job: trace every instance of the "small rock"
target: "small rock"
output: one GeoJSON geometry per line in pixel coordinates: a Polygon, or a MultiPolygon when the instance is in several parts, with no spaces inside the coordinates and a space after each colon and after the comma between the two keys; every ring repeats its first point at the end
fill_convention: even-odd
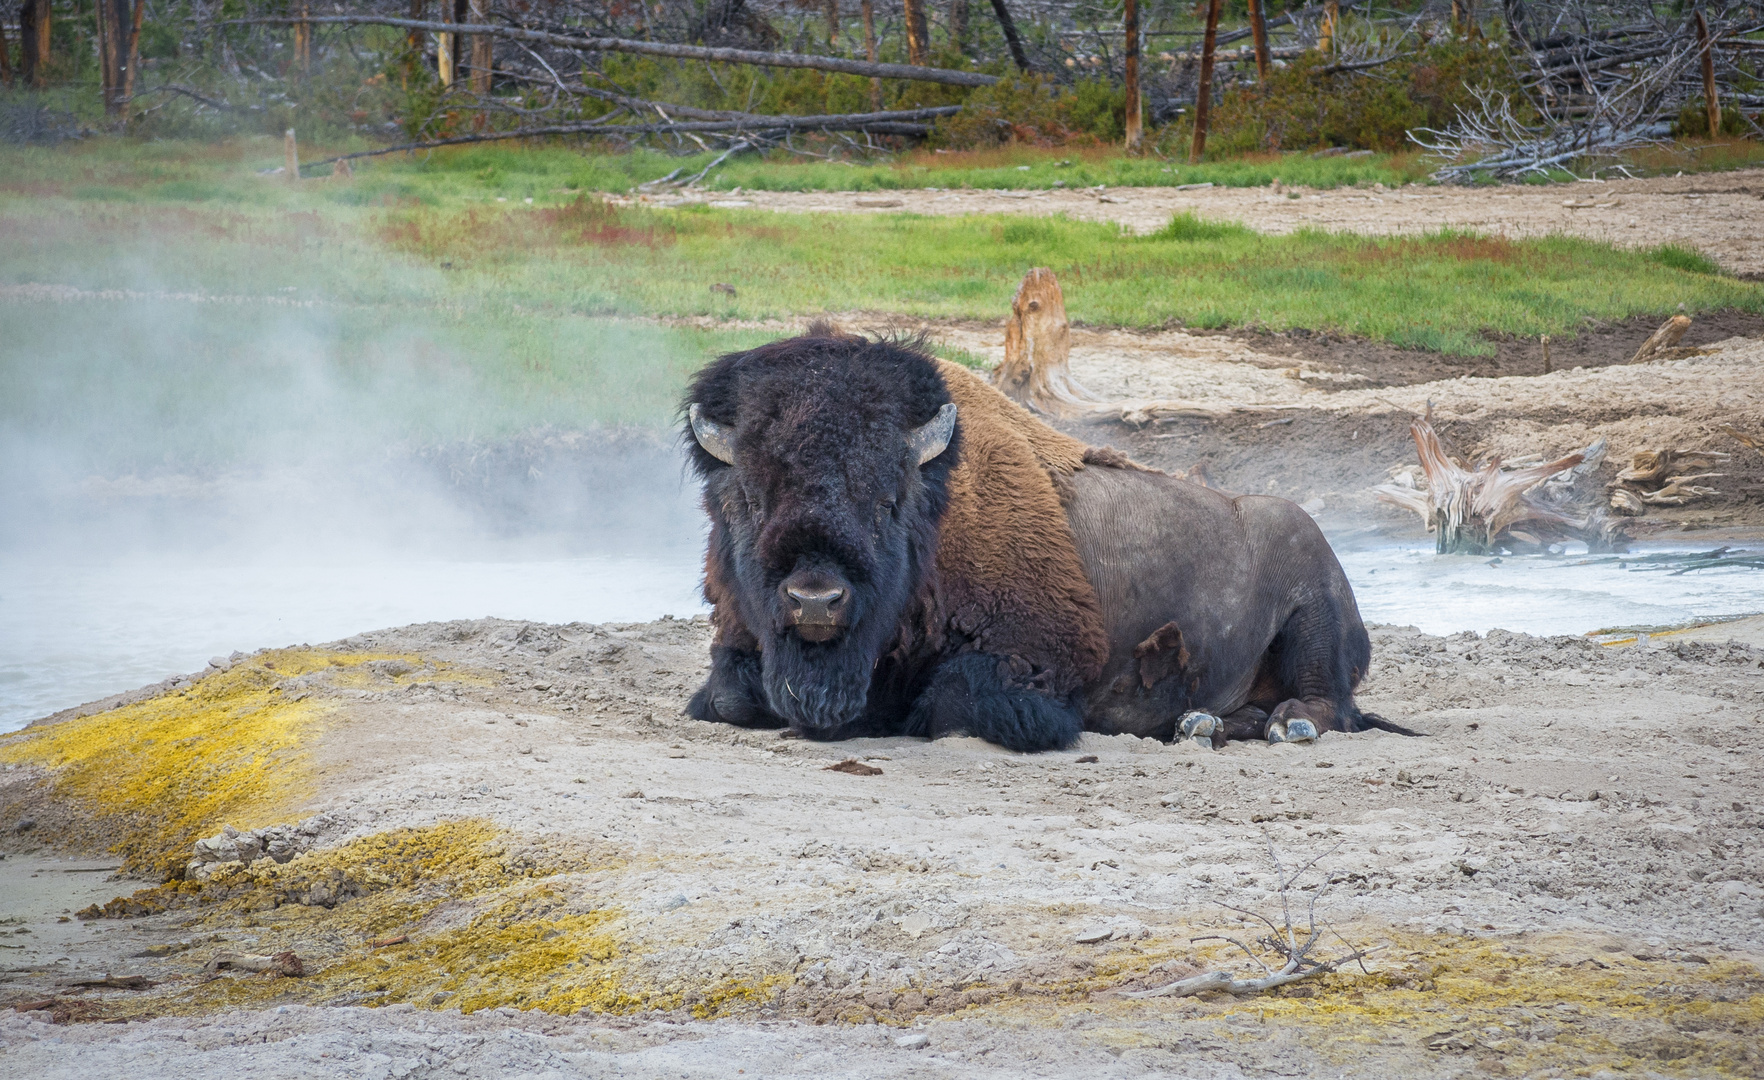
{"type": "Polygon", "coordinates": [[[893,1041],[897,1047],[911,1050],[922,1049],[928,1046],[930,1041],[928,1034],[921,1032],[914,1032],[897,1038],[893,1041]]]}
{"type": "Polygon", "coordinates": [[[1080,944],[1090,944],[1103,942],[1112,937],[1114,932],[1112,928],[1104,927],[1097,927],[1084,930],[1077,935],[1074,940],[1080,944]]]}
{"type": "Polygon", "coordinates": [[[621,798],[640,799],[644,798],[643,792],[638,789],[632,789],[622,794],[621,798]]]}
{"type": "Polygon", "coordinates": [[[21,834],[29,831],[35,828],[37,824],[33,818],[22,818],[14,827],[15,833],[21,834]]]}
{"type": "Polygon", "coordinates": [[[883,770],[877,767],[866,764],[854,758],[848,758],[839,762],[825,767],[824,771],[835,771],[860,776],[875,776],[883,774],[883,770]]]}

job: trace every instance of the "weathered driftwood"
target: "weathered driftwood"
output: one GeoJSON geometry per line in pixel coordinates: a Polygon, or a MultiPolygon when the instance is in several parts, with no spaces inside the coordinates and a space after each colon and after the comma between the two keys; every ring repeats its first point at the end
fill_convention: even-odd
{"type": "Polygon", "coordinates": [[[1080,384],[1072,375],[1069,367],[1070,335],[1062,292],[1053,272],[1046,268],[1034,268],[1026,275],[1012,301],[1011,317],[1006,329],[1005,358],[992,375],[992,383],[1013,400],[1033,411],[1057,418],[1093,423],[1122,422],[1137,426],[1169,418],[1215,418],[1222,411],[1179,400],[1137,400],[1106,402],[1080,384]]]}
{"type": "Polygon", "coordinates": [[[1663,351],[1674,347],[1681,340],[1692,324],[1692,320],[1687,316],[1681,314],[1672,316],[1641,345],[1628,363],[1639,363],[1654,358],[1663,351]]]}
{"type": "Polygon", "coordinates": [[[288,951],[271,954],[249,954],[230,951],[223,951],[216,954],[206,965],[209,970],[224,970],[229,969],[263,973],[271,973],[285,977],[303,977],[306,973],[304,963],[295,953],[288,951]]]}
{"type": "Polygon", "coordinates": [[[1373,488],[1380,500],[1414,511],[1436,535],[1436,550],[1441,553],[1483,554],[1541,551],[1558,542],[1581,541],[1594,552],[1619,550],[1626,542],[1623,523],[1611,517],[1605,507],[1583,493],[1581,482],[1595,470],[1606,452],[1602,439],[1575,453],[1547,462],[1510,467],[1497,456],[1474,468],[1455,459],[1443,446],[1429,419],[1416,419],[1410,430],[1418,450],[1425,487],[1399,482],[1373,488]]]}
{"type": "Polygon", "coordinates": [[[1637,515],[1645,511],[1646,506],[1681,506],[1693,499],[1720,494],[1718,490],[1696,482],[1724,476],[1723,472],[1707,471],[1729,460],[1730,454],[1717,451],[1644,450],[1634,452],[1629,466],[1618,473],[1611,485],[1609,500],[1611,507],[1621,513],[1637,515]]]}

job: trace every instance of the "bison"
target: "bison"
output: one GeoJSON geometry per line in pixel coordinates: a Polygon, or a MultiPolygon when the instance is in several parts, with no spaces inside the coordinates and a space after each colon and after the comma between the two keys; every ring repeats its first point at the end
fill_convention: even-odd
{"type": "Polygon", "coordinates": [[[1117,451],[1089,447],[1043,424],[965,369],[931,357],[917,340],[870,340],[817,325],[808,334],[720,357],[695,376],[687,398],[687,439],[710,523],[704,587],[714,629],[711,674],[687,708],[699,720],[790,730],[812,739],[965,733],[1023,752],[1063,748],[1084,730],[1164,739],[1310,741],[1326,730],[1402,729],[1356,707],[1352,693],[1366,672],[1371,648],[1349,585],[1326,540],[1307,514],[1286,499],[1225,494],[1133,463],[1117,451]]]}

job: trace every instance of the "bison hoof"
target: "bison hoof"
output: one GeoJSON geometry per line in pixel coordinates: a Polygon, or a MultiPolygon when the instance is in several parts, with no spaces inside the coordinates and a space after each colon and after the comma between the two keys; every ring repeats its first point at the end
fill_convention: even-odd
{"type": "Polygon", "coordinates": [[[1223,722],[1217,717],[1201,711],[1189,711],[1181,716],[1178,726],[1178,731],[1182,737],[1211,748],[1214,743],[1214,736],[1221,728],[1223,722]]]}
{"type": "Polygon", "coordinates": [[[1297,743],[1308,743],[1316,741],[1320,734],[1312,720],[1301,718],[1273,721],[1268,726],[1266,736],[1268,742],[1274,744],[1286,742],[1297,743]]]}

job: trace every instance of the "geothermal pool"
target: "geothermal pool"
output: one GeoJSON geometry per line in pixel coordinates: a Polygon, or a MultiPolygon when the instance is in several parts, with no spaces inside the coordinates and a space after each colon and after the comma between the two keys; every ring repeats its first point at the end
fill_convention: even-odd
{"type": "MultiPolygon", "coordinates": [[[[0,555],[0,731],[14,729],[55,710],[203,667],[211,656],[262,647],[329,641],[364,631],[419,622],[493,616],[549,622],[637,621],[701,613],[699,552],[684,548],[642,553],[561,558],[493,557],[417,560],[392,557],[233,563],[208,559],[137,557],[80,563],[0,555]]],[[[1537,634],[1580,633],[1611,626],[1656,625],[1764,611],[1764,569],[1716,568],[1674,575],[1665,570],[1568,556],[1500,559],[1435,555],[1429,546],[1349,547],[1340,553],[1367,622],[1409,624],[1431,633],[1500,628],[1537,634]]],[[[1651,545],[1635,555],[1707,549],[1651,545]]]]}

